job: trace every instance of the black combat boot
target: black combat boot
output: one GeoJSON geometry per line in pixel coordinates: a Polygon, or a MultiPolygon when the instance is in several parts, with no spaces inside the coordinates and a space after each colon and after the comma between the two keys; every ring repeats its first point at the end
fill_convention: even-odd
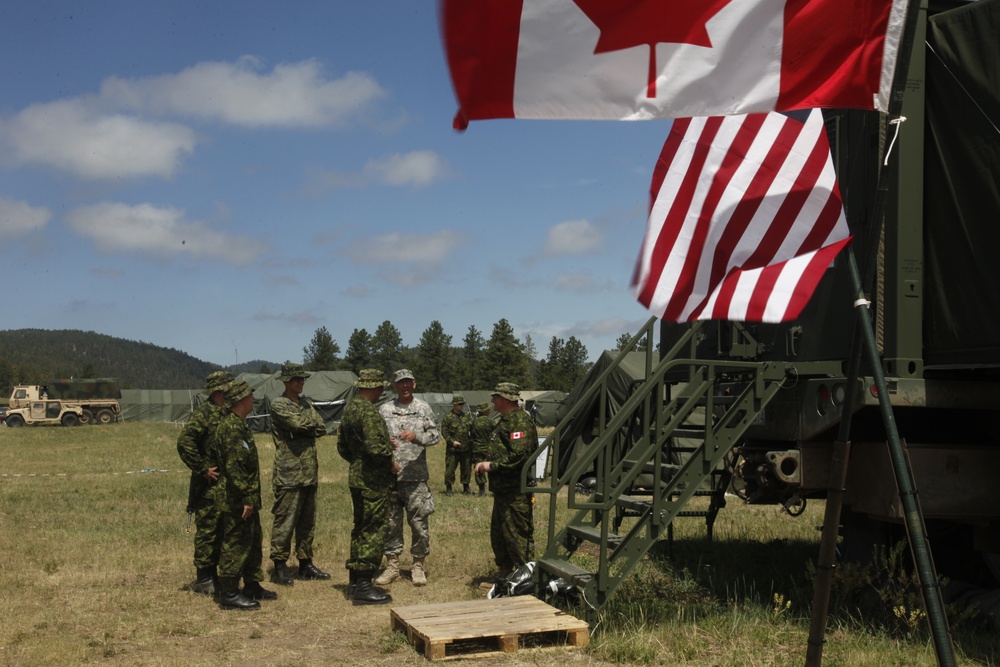
{"type": "Polygon", "coordinates": [[[211,595],[216,595],[215,579],[216,575],[215,567],[198,568],[196,581],[191,586],[192,592],[200,594],[211,595]]]}
{"type": "Polygon", "coordinates": [[[238,586],[238,577],[219,577],[219,584],[221,592],[219,598],[219,604],[222,609],[229,610],[255,610],[260,608],[260,603],[247,597],[240,593],[238,586]]]}
{"type": "Polygon", "coordinates": [[[463,492],[462,490],[463,495],[470,495],[471,493],[470,487],[469,484],[463,484],[463,492]]]}
{"type": "Polygon", "coordinates": [[[243,591],[242,590],[244,596],[253,600],[278,600],[278,595],[276,592],[265,589],[261,586],[259,582],[253,581],[245,581],[243,591]]]}
{"type": "Polygon", "coordinates": [[[369,570],[367,571],[358,571],[356,575],[356,584],[351,598],[354,605],[368,605],[385,604],[392,601],[392,597],[372,584],[372,577],[375,571],[369,570]]]}
{"type": "Polygon", "coordinates": [[[452,486],[450,485],[446,485],[446,492],[445,492],[447,496],[451,496],[453,495],[452,486]]]}
{"type": "Polygon", "coordinates": [[[485,489],[485,485],[479,485],[479,491],[478,496],[482,497],[486,495],[485,489]]]}
{"type": "Polygon", "coordinates": [[[273,561],[273,570],[270,579],[272,583],[284,586],[291,586],[294,584],[294,580],[285,562],[277,561],[273,561]]]}
{"type": "Polygon", "coordinates": [[[349,584],[347,590],[347,598],[351,599],[355,590],[357,581],[357,573],[354,569],[349,569],[349,584]]]}
{"type": "Polygon", "coordinates": [[[311,559],[299,559],[298,578],[305,580],[329,580],[331,575],[321,570],[314,565],[311,559]]]}

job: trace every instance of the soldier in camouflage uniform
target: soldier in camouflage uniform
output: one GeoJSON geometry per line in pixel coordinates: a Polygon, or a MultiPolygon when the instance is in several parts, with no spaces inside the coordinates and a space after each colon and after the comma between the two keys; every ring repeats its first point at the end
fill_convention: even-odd
{"type": "Polygon", "coordinates": [[[519,408],[519,387],[514,383],[500,382],[492,394],[493,407],[501,416],[494,429],[489,448],[489,460],[477,464],[476,472],[489,472],[494,496],[494,505],[491,520],[491,544],[500,576],[505,577],[515,568],[534,559],[532,494],[521,492],[521,471],[529,457],[538,446],[536,427],[529,415],[519,408]]]}
{"type": "MultiPolygon", "coordinates": [[[[470,433],[472,452],[473,466],[489,459],[489,445],[495,425],[494,420],[490,417],[491,407],[490,403],[482,403],[477,406],[477,413],[472,422],[470,433]]],[[[485,496],[487,480],[487,473],[477,471],[475,477],[479,492],[479,496],[485,496]]]]}
{"type": "Polygon", "coordinates": [[[427,483],[428,473],[425,448],[439,443],[441,436],[432,409],[426,402],[413,396],[416,382],[411,370],[402,369],[395,372],[392,384],[397,398],[382,405],[379,411],[396,443],[394,458],[401,468],[396,481],[396,488],[391,497],[391,513],[385,551],[387,565],[374,584],[381,586],[388,585],[400,577],[399,558],[404,545],[403,524],[404,509],[411,529],[412,582],[416,587],[427,584],[425,560],[430,551],[428,516],[434,512],[433,496],[427,483]]]}
{"type": "Polygon", "coordinates": [[[390,498],[400,466],[393,459],[393,442],[386,424],[374,404],[378,401],[387,385],[381,372],[375,369],[363,369],[355,385],[357,392],[345,410],[341,422],[338,443],[338,453],[350,464],[348,482],[351,492],[354,515],[354,523],[351,535],[350,556],[346,564],[351,576],[349,591],[353,605],[391,603],[392,597],[372,585],[372,578],[383,557],[390,513],[390,498]]]}
{"type": "Polygon", "coordinates": [[[187,508],[187,512],[194,515],[195,532],[194,545],[194,565],[196,569],[196,581],[190,586],[193,592],[211,595],[215,593],[215,581],[219,555],[219,542],[220,538],[219,515],[213,496],[219,474],[217,461],[208,449],[209,439],[225,412],[223,388],[234,379],[227,371],[217,371],[207,375],[205,392],[209,399],[195,408],[186,423],[177,442],[177,449],[181,459],[191,471],[187,508]]]}
{"type": "Polygon", "coordinates": [[[277,599],[277,593],[263,589],[260,584],[264,576],[262,569],[262,530],[259,516],[261,497],[258,454],[252,432],[246,422],[247,417],[253,409],[253,391],[245,381],[235,381],[226,386],[226,412],[213,433],[210,446],[217,455],[221,467],[216,500],[223,530],[219,566],[220,606],[224,609],[250,610],[260,608],[259,600],[277,599]],[[245,582],[243,591],[238,590],[240,577],[245,582]]]}
{"type": "Polygon", "coordinates": [[[464,412],[465,401],[461,395],[454,395],[452,401],[452,410],[443,416],[441,424],[441,434],[446,445],[446,462],[445,479],[446,495],[451,496],[457,467],[460,471],[460,480],[463,485],[463,494],[472,493],[469,486],[471,479],[471,456],[470,435],[471,417],[464,412]]]}
{"type": "Polygon", "coordinates": [[[318,481],[318,466],[316,439],[326,434],[326,425],[320,414],[302,394],[305,380],[311,375],[299,364],[287,362],[281,367],[280,378],[285,386],[284,394],[272,401],[270,410],[271,432],[275,447],[274,465],[272,478],[274,497],[270,555],[273,565],[271,581],[280,585],[292,586],[293,580],[286,563],[289,557],[294,534],[296,555],[299,565],[297,575],[300,579],[327,580],[331,577],[312,563],[318,481]]]}

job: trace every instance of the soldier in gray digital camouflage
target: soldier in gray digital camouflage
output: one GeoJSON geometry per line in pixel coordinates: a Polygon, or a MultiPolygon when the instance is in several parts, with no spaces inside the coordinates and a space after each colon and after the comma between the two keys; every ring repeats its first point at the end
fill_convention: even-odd
{"type": "Polygon", "coordinates": [[[445,479],[446,495],[451,496],[457,469],[459,472],[464,494],[470,494],[471,470],[471,456],[470,435],[471,417],[464,412],[465,400],[461,395],[454,395],[452,401],[452,409],[442,417],[441,426],[441,433],[445,443],[446,454],[445,479]]]}
{"type": "Polygon", "coordinates": [[[253,409],[253,391],[245,381],[234,381],[225,387],[225,403],[228,410],[214,430],[210,444],[218,459],[220,475],[215,499],[219,510],[222,529],[222,538],[219,565],[219,604],[224,609],[252,610],[260,607],[259,600],[277,600],[277,594],[263,588],[260,584],[264,577],[262,567],[262,532],[260,520],[261,496],[258,453],[252,432],[245,420],[253,409]],[[239,582],[242,577],[245,587],[240,591],[239,582]]]}
{"type": "Polygon", "coordinates": [[[427,573],[425,561],[430,552],[429,517],[435,510],[433,498],[428,483],[426,448],[437,444],[442,438],[432,410],[426,402],[414,396],[416,381],[412,371],[403,368],[394,374],[393,385],[396,398],[383,404],[378,410],[388,426],[390,435],[395,438],[395,459],[400,466],[395,490],[391,495],[391,513],[385,550],[386,566],[382,573],[375,581],[375,585],[386,586],[400,577],[399,558],[403,550],[404,542],[403,518],[405,514],[411,530],[411,542],[410,553],[412,558],[411,579],[414,586],[427,585],[427,573]]]}
{"type": "Polygon", "coordinates": [[[270,555],[273,565],[271,581],[280,585],[291,586],[294,581],[287,565],[293,544],[298,563],[297,578],[308,580],[327,580],[331,576],[313,564],[313,546],[316,518],[316,498],[318,486],[318,465],[316,439],[326,434],[325,421],[306,397],[302,395],[305,381],[310,375],[301,364],[286,362],[282,367],[279,376],[285,387],[284,394],[271,402],[270,412],[271,432],[275,447],[272,482],[274,497],[270,555]]]}
{"type": "Polygon", "coordinates": [[[209,440],[215,428],[225,413],[224,400],[224,387],[234,379],[228,371],[217,371],[207,375],[205,392],[209,399],[196,407],[187,421],[177,441],[177,448],[180,458],[191,471],[186,512],[193,515],[195,528],[194,547],[194,566],[196,570],[196,579],[189,588],[194,592],[211,595],[215,593],[220,537],[219,515],[213,495],[219,475],[218,462],[208,448],[209,440]]]}
{"type": "Polygon", "coordinates": [[[345,410],[341,421],[337,452],[350,464],[348,482],[352,499],[354,518],[350,544],[350,555],[346,565],[350,575],[349,595],[354,605],[391,603],[391,596],[373,585],[372,579],[383,558],[390,513],[390,495],[394,489],[400,467],[393,457],[393,441],[385,422],[374,405],[379,399],[388,383],[384,381],[382,372],[376,369],[362,369],[355,384],[357,392],[345,410]]]}
{"type": "MultiPolygon", "coordinates": [[[[490,415],[491,411],[491,403],[484,402],[477,406],[477,413],[471,424],[470,433],[473,467],[489,458],[488,453],[490,440],[495,426],[495,422],[490,415]]],[[[488,477],[485,472],[476,472],[475,475],[479,496],[485,496],[488,477]]]]}
{"type": "Polygon", "coordinates": [[[538,446],[536,427],[528,414],[519,408],[520,390],[516,384],[501,381],[492,392],[492,404],[500,416],[492,435],[488,452],[489,460],[476,464],[476,473],[488,472],[494,496],[494,504],[491,519],[491,545],[501,578],[506,577],[516,568],[534,559],[533,494],[521,492],[521,472],[528,458],[538,446]]]}

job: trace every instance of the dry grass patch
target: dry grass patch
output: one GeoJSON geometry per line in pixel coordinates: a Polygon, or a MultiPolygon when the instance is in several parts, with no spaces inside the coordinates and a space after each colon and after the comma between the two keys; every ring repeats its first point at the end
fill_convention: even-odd
{"type": "MultiPolygon", "coordinates": [[[[72,428],[0,428],[0,545],[6,564],[0,571],[0,665],[242,665],[425,665],[428,661],[390,628],[388,607],[353,607],[344,597],[351,513],[345,463],[336,455],[334,437],[320,440],[321,477],[315,561],[334,576],[332,582],[298,582],[258,612],[223,612],[210,600],[184,590],[193,579],[192,540],[184,510],[189,475],[176,454],[177,424],[129,424],[72,428]]],[[[811,594],[807,563],[815,557],[822,503],[814,503],[805,516],[794,520],[771,507],[745,507],[734,501],[718,516],[715,544],[704,543],[704,524],[698,519],[679,520],[673,558],[668,560],[659,548],[610,603],[588,649],[547,652],[522,651],[477,661],[476,665],[608,665],[612,664],[759,665],[803,665],[811,594]],[[776,613],[775,592],[793,603],[787,611],[776,613]]],[[[431,519],[432,553],[428,560],[430,585],[415,589],[407,579],[390,586],[396,607],[482,598],[477,581],[493,572],[488,532],[491,497],[443,495],[444,450],[434,447],[428,454],[437,510],[431,519]]],[[[892,640],[836,619],[825,658],[828,665],[932,665],[933,653],[924,639],[892,640]]],[[[270,528],[270,469],[274,449],[268,436],[257,435],[263,473],[265,552],[270,528]]],[[[961,660],[961,664],[996,664],[983,656],[996,655],[996,645],[986,642],[961,660]]],[[[536,514],[540,552],[547,513],[541,506],[536,514]]]]}

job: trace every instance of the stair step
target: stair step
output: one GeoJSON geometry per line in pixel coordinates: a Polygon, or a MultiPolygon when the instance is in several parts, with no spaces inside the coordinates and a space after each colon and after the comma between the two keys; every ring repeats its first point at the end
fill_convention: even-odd
{"type": "MultiPolygon", "coordinates": [[[[600,545],[601,539],[601,530],[600,526],[589,526],[569,525],[565,527],[568,534],[579,539],[600,545]]],[[[616,533],[608,532],[608,545],[616,546],[621,543],[622,537],[616,533]]]]}
{"type": "MultiPolygon", "coordinates": [[[[687,438],[700,440],[704,440],[706,432],[704,427],[692,427],[688,427],[676,428],[671,432],[671,436],[677,438],[687,438]]],[[[692,451],[697,448],[686,448],[682,449],[676,446],[671,448],[675,451],[692,451]]]]}
{"type": "Polygon", "coordinates": [[[652,504],[651,497],[640,497],[636,496],[622,495],[617,498],[616,505],[621,508],[638,512],[643,512],[648,511],[652,504]]]}
{"type": "Polygon", "coordinates": [[[594,573],[590,572],[567,560],[555,558],[544,558],[536,561],[536,566],[542,568],[545,572],[562,578],[568,582],[580,586],[584,586],[594,577],[594,573]]]}

